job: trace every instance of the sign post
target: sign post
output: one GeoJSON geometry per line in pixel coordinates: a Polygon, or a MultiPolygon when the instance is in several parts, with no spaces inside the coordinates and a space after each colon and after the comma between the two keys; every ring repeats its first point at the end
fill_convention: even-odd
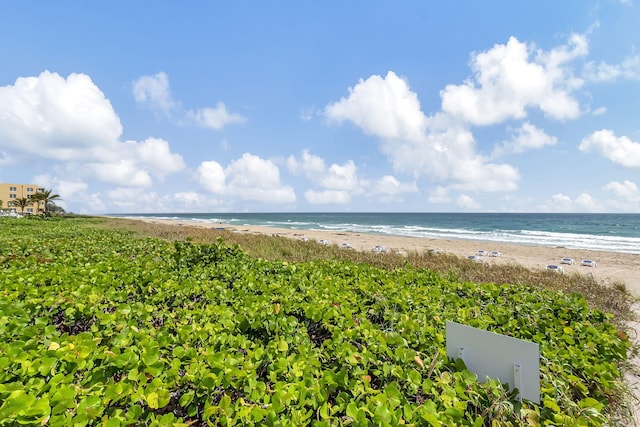
{"type": "Polygon", "coordinates": [[[540,404],[540,382],[539,361],[540,357],[538,344],[448,321],[446,325],[446,337],[447,357],[455,359],[460,358],[465,364],[468,370],[477,375],[479,382],[484,382],[487,378],[496,379],[509,384],[510,390],[517,389],[519,393],[519,400],[525,399],[540,404]]]}

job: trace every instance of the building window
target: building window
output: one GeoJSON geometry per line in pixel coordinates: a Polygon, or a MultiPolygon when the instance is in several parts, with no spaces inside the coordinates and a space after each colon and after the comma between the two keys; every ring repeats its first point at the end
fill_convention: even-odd
{"type": "Polygon", "coordinates": [[[27,213],[33,213],[33,209],[31,208],[27,208],[27,213]]]}
{"type": "Polygon", "coordinates": [[[9,191],[17,191],[17,187],[9,187],[9,191]]]}
{"type": "Polygon", "coordinates": [[[10,194],[9,197],[11,199],[15,199],[17,198],[16,194],[10,194]]]}
{"type": "Polygon", "coordinates": [[[33,188],[31,187],[27,187],[27,192],[33,192],[33,188]]]}

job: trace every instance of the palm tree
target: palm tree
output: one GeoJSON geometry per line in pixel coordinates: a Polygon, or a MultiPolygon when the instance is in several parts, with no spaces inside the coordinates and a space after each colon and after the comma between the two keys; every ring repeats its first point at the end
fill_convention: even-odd
{"type": "Polygon", "coordinates": [[[44,202],[44,213],[47,217],[49,214],[49,208],[54,200],[62,200],[59,194],[52,194],[54,190],[48,189],[50,190],[39,191],[32,196],[31,200],[39,202],[44,202]]]}
{"type": "Polygon", "coordinates": [[[20,197],[22,198],[17,198],[10,201],[9,204],[10,206],[19,207],[20,207],[21,211],[21,213],[25,213],[24,212],[25,207],[33,205],[33,203],[32,199],[29,199],[25,197],[20,197]]]}

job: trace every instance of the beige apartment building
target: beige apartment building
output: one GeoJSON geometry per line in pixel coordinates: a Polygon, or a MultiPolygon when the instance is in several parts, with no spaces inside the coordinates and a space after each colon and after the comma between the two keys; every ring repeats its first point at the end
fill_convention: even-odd
{"type": "Polygon", "coordinates": [[[44,211],[44,202],[33,202],[33,205],[24,207],[24,212],[21,212],[20,207],[11,206],[10,201],[20,198],[24,198],[31,199],[36,193],[45,191],[44,188],[39,187],[35,184],[5,183],[0,183],[0,192],[1,210],[14,210],[18,213],[31,214],[36,214],[44,211]]]}

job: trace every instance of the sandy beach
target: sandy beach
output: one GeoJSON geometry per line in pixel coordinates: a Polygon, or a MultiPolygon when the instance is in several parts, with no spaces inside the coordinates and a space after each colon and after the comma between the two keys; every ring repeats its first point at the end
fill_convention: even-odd
{"type": "Polygon", "coordinates": [[[423,252],[429,250],[441,251],[463,257],[475,255],[482,250],[487,254],[481,257],[483,262],[501,264],[515,263],[533,269],[544,269],[550,264],[561,266],[566,274],[576,273],[590,275],[605,285],[624,283],[629,291],[640,298],[640,255],[623,253],[538,246],[505,244],[480,241],[431,239],[411,237],[331,231],[298,230],[265,226],[233,226],[226,224],[138,218],[131,218],[148,222],[185,226],[219,228],[235,232],[271,235],[297,239],[308,239],[338,245],[348,245],[357,250],[370,251],[376,246],[383,247],[390,251],[405,253],[410,252],[423,252]],[[581,266],[581,262],[586,259],[596,262],[596,267],[581,266]],[[561,258],[572,258],[576,264],[561,264],[561,258]],[[500,256],[490,256],[490,252],[498,252],[500,256]]]}

